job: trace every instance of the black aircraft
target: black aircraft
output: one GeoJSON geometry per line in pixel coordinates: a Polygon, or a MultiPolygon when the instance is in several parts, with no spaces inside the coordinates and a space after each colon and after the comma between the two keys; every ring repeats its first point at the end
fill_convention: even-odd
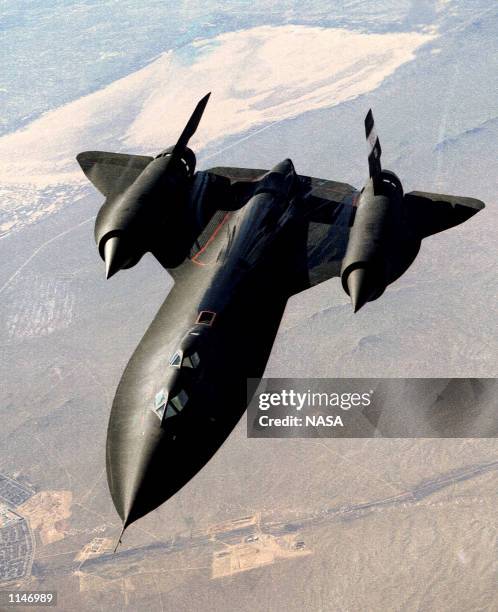
{"type": "Polygon", "coordinates": [[[186,144],[196,131],[210,94],[200,100],[176,144],[154,157],[91,151],[76,156],[82,170],[106,199],[96,218],[95,239],[109,278],[119,270],[134,266],[146,252],[151,252],[174,279],[174,285],[126,367],[114,399],[107,433],[107,478],[113,502],[125,528],[175,494],[209,461],[239,420],[248,403],[247,379],[262,377],[288,297],[338,275],[356,313],[366,302],[374,300],[414,262],[423,238],[462,223],[485,206],[477,199],[420,192],[403,193],[402,183],[394,173],[380,168],[381,149],[370,110],[365,119],[370,177],[361,192],[344,183],[298,175],[288,158],[269,170],[221,167],[195,172],[196,156],[186,144]]]}

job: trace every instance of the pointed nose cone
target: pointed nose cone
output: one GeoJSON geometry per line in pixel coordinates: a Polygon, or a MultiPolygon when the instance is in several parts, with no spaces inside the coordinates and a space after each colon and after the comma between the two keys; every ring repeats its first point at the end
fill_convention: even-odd
{"type": "Polygon", "coordinates": [[[357,268],[350,273],[347,280],[348,289],[352,304],[355,313],[370,300],[372,293],[367,271],[363,268],[357,268]]]}
{"type": "Polygon", "coordinates": [[[161,444],[158,438],[145,436],[143,446],[136,445],[134,451],[134,461],[129,463],[126,467],[125,473],[121,477],[121,487],[117,496],[113,496],[116,508],[123,521],[123,530],[136,520],[160,504],[155,500],[161,481],[161,469],[163,465],[160,461],[160,450],[161,444]]]}
{"type": "MultiPolygon", "coordinates": [[[[114,403],[109,423],[107,445],[107,479],[114,506],[125,528],[161,505],[186,484],[208,461],[226,437],[224,430],[213,430],[213,435],[206,435],[205,426],[193,423],[183,441],[180,437],[174,440],[166,433],[168,429],[162,427],[156,414],[147,407],[143,425],[144,405],[130,400],[130,390],[123,391],[123,387],[120,383],[121,390],[114,403]]],[[[143,369],[131,367],[133,386],[143,398],[143,369]]]]}
{"type": "Polygon", "coordinates": [[[164,431],[157,416],[149,409],[142,424],[144,406],[139,406],[140,410],[134,411],[128,402],[115,401],[109,424],[107,446],[107,473],[109,486],[114,505],[122,521],[124,529],[168,499],[180,487],[175,487],[175,474],[181,474],[181,469],[167,470],[166,466],[177,465],[176,459],[185,460],[182,456],[176,456],[170,440],[164,437],[164,431]]]}
{"type": "Polygon", "coordinates": [[[106,241],[104,249],[104,255],[106,270],[106,278],[108,279],[112,277],[116,272],[122,268],[124,263],[126,263],[126,259],[123,252],[122,239],[118,236],[113,236],[106,241]]]}

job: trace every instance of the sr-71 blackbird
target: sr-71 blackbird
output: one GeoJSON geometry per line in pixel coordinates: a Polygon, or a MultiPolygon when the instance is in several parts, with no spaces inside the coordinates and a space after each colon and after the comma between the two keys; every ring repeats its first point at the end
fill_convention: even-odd
{"type": "Polygon", "coordinates": [[[393,172],[381,169],[381,149],[371,110],[364,119],[369,151],[369,178],[360,192],[348,184],[296,174],[292,161],[286,158],[271,170],[219,167],[195,172],[196,157],[187,144],[197,128],[210,94],[200,100],[175,145],[153,157],[91,151],[80,153],[76,158],[87,177],[106,198],[95,220],[95,239],[108,276],[134,265],[149,251],[174,278],[173,286],[126,367],[113,402],[107,434],[107,478],[113,502],[125,528],[170,498],[207,463],[235,426],[248,404],[247,379],[262,377],[288,297],[338,275],[356,313],[365,304],[380,297],[388,285],[401,276],[415,259],[423,238],[464,222],[485,206],[476,199],[415,191],[404,194],[401,182],[393,172]]]}

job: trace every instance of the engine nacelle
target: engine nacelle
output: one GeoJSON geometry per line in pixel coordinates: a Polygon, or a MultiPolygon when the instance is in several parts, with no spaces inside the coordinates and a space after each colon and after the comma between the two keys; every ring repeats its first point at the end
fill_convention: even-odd
{"type": "Polygon", "coordinates": [[[101,256],[105,261],[107,279],[118,270],[136,265],[145,252],[150,251],[164,267],[176,267],[185,259],[199,233],[209,221],[216,207],[219,195],[230,204],[230,179],[223,177],[210,177],[209,173],[195,173],[196,157],[187,144],[196,131],[210,96],[209,92],[197,104],[174,146],[168,148],[155,157],[96,151],[85,151],[77,155],[77,160],[85,174],[106,199],[97,216],[95,227],[95,239],[101,256]]]}
{"type": "Polygon", "coordinates": [[[112,258],[114,271],[108,271],[108,276],[118,269],[131,267],[137,263],[146,251],[150,251],[157,256],[166,267],[172,267],[184,260],[192,241],[186,230],[186,205],[195,167],[195,155],[190,149],[186,149],[181,157],[171,157],[172,146],[151,161],[133,183],[122,193],[109,197],[98,213],[95,225],[95,238],[101,257],[107,262],[112,258]]]}
{"type": "Polygon", "coordinates": [[[342,287],[351,298],[355,312],[368,301],[372,301],[381,296],[387,286],[401,275],[413,261],[420,247],[420,241],[410,229],[406,219],[406,212],[404,204],[402,184],[394,173],[383,170],[375,182],[370,178],[361,194],[341,271],[342,287]]]}

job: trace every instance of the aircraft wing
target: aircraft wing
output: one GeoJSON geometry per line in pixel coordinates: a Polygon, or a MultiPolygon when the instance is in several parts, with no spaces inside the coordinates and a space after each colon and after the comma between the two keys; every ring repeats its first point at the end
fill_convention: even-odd
{"type": "MultiPolygon", "coordinates": [[[[357,199],[360,194],[349,185],[330,181],[321,181],[311,178],[313,188],[309,196],[314,200],[321,199],[322,203],[317,202],[310,217],[308,237],[308,262],[310,282],[311,286],[340,274],[341,263],[345,253],[349,236],[349,230],[354,221],[357,199]]],[[[408,217],[408,223],[414,233],[420,240],[463,223],[485,207],[483,202],[474,198],[416,191],[403,195],[408,217]]]]}
{"type": "MultiPolygon", "coordinates": [[[[353,222],[356,208],[356,202],[359,192],[349,184],[325,179],[299,175],[303,190],[303,221],[308,227],[307,250],[307,269],[310,287],[335,276],[339,276],[342,262],[348,242],[350,228],[353,222]]],[[[251,195],[258,181],[267,171],[262,169],[216,167],[208,170],[208,172],[229,178],[242,205],[251,195]]]]}
{"type": "Polygon", "coordinates": [[[467,220],[485,207],[483,202],[473,198],[417,191],[406,193],[404,197],[410,219],[410,223],[416,232],[423,238],[453,227],[467,220]]]}
{"type": "MultiPolygon", "coordinates": [[[[359,193],[347,184],[311,179],[312,189],[310,196],[315,204],[309,220],[308,243],[308,266],[310,287],[339,274],[349,238],[349,231],[354,221],[357,200],[359,193]]],[[[431,235],[451,228],[464,222],[485,207],[484,203],[477,199],[460,196],[456,196],[418,191],[414,191],[403,195],[408,217],[408,225],[420,240],[431,235]]]]}
{"type": "Polygon", "coordinates": [[[76,158],[86,176],[93,184],[104,196],[108,197],[114,194],[120,193],[133,183],[145,168],[154,159],[149,156],[132,155],[118,153],[95,151],[87,151],[79,154],[76,158]]]}
{"type": "Polygon", "coordinates": [[[302,177],[310,188],[303,199],[309,204],[308,223],[307,262],[308,270],[309,286],[313,286],[331,278],[339,275],[349,238],[350,229],[353,224],[359,192],[350,184],[310,177],[302,177]]]}

